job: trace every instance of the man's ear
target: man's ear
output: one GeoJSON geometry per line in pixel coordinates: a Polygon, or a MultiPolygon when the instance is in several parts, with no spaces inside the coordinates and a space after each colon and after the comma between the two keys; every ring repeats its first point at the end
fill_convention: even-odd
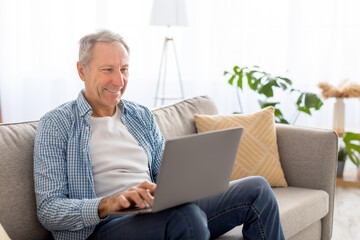
{"type": "Polygon", "coordinates": [[[85,80],[86,69],[85,68],[79,60],[77,63],[77,68],[79,76],[82,81],[86,81],[85,80]]]}

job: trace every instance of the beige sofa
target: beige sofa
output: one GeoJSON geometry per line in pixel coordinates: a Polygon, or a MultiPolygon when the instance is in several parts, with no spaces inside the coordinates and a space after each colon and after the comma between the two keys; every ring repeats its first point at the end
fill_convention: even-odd
{"type": "MultiPolygon", "coordinates": [[[[285,237],[289,239],[322,239],[326,240],[331,239],[332,231],[334,198],[337,155],[337,136],[334,131],[330,130],[297,127],[285,125],[277,125],[276,128],[280,159],[289,187],[273,189],[279,204],[281,219],[285,237]]],[[[6,124],[0,124],[0,223],[12,240],[25,239],[32,240],[51,239],[51,234],[41,226],[37,219],[33,180],[33,150],[34,138],[38,121],[24,123],[6,124]]],[[[152,110],[166,139],[167,138],[188,134],[196,133],[193,114],[217,114],[217,109],[213,101],[207,97],[197,97],[172,105],[152,110]]],[[[240,226],[224,235],[219,239],[242,239],[240,226]]]]}

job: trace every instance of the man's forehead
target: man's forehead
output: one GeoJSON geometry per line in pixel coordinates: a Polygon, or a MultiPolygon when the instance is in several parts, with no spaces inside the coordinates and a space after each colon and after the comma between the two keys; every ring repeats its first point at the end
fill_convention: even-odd
{"type": "Polygon", "coordinates": [[[122,59],[128,59],[128,54],[126,48],[120,43],[119,43],[98,42],[94,44],[92,51],[92,60],[98,58],[111,58],[115,57],[116,58],[118,57],[122,59]]]}

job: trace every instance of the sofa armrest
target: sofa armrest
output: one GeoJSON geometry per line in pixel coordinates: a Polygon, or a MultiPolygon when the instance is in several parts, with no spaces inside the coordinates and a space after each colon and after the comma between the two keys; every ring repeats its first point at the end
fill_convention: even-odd
{"type": "Polygon", "coordinates": [[[329,212],[322,220],[322,239],[331,239],[332,232],[333,214],[335,187],[336,180],[337,160],[338,139],[337,134],[333,130],[309,128],[279,124],[276,124],[277,139],[281,164],[288,184],[289,186],[300,187],[324,190],[329,194],[329,212]]]}

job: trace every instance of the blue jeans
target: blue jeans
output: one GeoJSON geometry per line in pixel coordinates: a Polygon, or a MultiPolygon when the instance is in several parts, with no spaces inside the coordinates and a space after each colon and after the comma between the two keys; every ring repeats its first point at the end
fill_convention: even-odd
{"type": "Polygon", "coordinates": [[[136,215],[116,216],[110,216],[99,224],[88,239],[194,239],[198,240],[203,239],[215,238],[225,233],[235,227],[243,224],[243,233],[244,239],[285,239],[283,233],[280,220],[277,202],[273,193],[267,181],[261,177],[249,177],[243,179],[232,181],[229,188],[226,192],[190,203],[156,213],[136,215]]]}

